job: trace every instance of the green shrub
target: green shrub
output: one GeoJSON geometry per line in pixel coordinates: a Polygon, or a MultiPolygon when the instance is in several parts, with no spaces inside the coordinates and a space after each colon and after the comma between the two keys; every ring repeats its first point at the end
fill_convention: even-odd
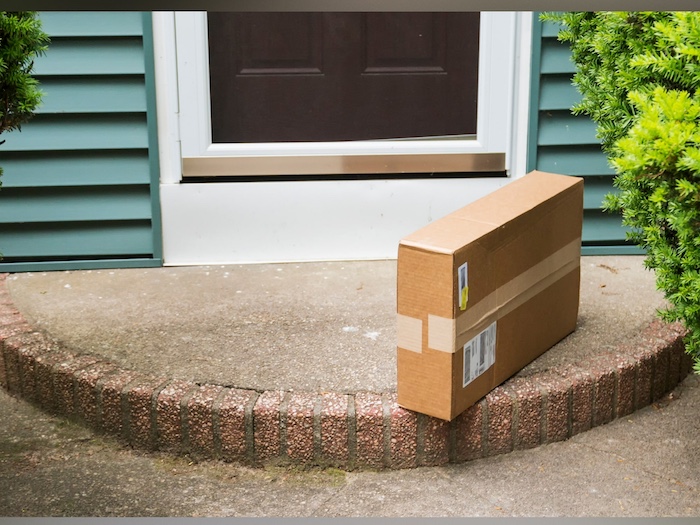
{"type": "Polygon", "coordinates": [[[635,90],[648,90],[654,79],[648,71],[635,68],[631,65],[631,59],[653,45],[656,37],[650,29],[655,22],[669,17],[670,13],[598,12],[546,13],[542,18],[563,24],[563,28],[559,33],[559,39],[569,43],[576,69],[573,81],[582,95],[582,100],[571,109],[576,114],[587,114],[598,124],[598,136],[604,149],[608,150],[615,141],[624,135],[634,121],[634,111],[627,97],[629,92],[635,90]]]}
{"type": "MultiPolygon", "coordinates": [[[[31,76],[35,58],[45,52],[49,41],[48,37],[41,29],[41,23],[35,12],[10,12],[0,11],[0,134],[7,131],[20,130],[23,123],[29,120],[40,103],[41,95],[37,80],[31,76]]],[[[0,176],[3,171],[0,166],[0,176]]]]}
{"type": "Polygon", "coordinates": [[[682,321],[688,330],[686,349],[695,361],[695,370],[700,374],[700,91],[700,12],[661,13],[657,12],[549,13],[542,18],[564,24],[558,38],[570,44],[577,71],[573,80],[582,95],[582,102],[573,108],[574,112],[588,114],[595,122],[603,148],[616,172],[615,185],[621,192],[606,197],[605,209],[621,213],[623,224],[631,228],[630,239],[646,250],[646,265],[655,271],[658,288],[664,292],[670,306],[660,314],[668,321],[682,321]]]}

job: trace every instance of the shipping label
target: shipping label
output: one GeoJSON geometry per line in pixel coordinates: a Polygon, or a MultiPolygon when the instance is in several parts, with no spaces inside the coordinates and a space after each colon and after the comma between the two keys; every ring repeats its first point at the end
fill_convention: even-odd
{"type": "Polygon", "coordinates": [[[477,335],[464,345],[464,362],[463,387],[465,387],[491,367],[495,361],[496,333],[496,320],[490,326],[477,335]]]}

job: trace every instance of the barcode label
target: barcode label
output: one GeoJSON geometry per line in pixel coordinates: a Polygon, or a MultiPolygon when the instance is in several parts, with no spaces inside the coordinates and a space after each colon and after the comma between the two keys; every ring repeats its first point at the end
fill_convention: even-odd
{"type": "Polygon", "coordinates": [[[495,360],[496,332],[496,321],[464,345],[464,364],[463,387],[465,387],[494,364],[495,360]]]}

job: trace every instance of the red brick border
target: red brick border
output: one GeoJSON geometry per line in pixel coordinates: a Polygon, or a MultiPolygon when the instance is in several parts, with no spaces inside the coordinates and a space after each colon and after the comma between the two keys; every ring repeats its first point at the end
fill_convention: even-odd
{"type": "Polygon", "coordinates": [[[367,467],[380,467],[384,465],[385,446],[384,434],[387,430],[384,423],[384,412],[381,394],[362,392],[355,394],[355,408],[357,461],[359,465],[367,467]]]}
{"type": "Polygon", "coordinates": [[[284,392],[274,391],[266,391],[261,394],[257,400],[253,409],[254,449],[254,458],[259,461],[283,459],[284,449],[282,445],[281,416],[281,408],[284,396],[284,392]]]}
{"type": "Polygon", "coordinates": [[[232,389],[226,389],[221,396],[217,411],[218,421],[217,431],[221,458],[230,461],[251,459],[253,427],[252,418],[252,406],[257,401],[258,393],[251,391],[232,389]]]}
{"type": "Polygon", "coordinates": [[[192,383],[183,381],[173,381],[166,386],[155,396],[154,403],[155,407],[156,433],[156,440],[155,447],[161,450],[173,452],[181,452],[183,443],[183,424],[181,415],[182,411],[182,400],[197,386],[192,383]]]}
{"type": "MultiPolygon", "coordinates": [[[[460,462],[467,461],[483,457],[485,454],[483,437],[486,433],[484,415],[486,413],[485,400],[469,408],[455,418],[451,425],[451,439],[450,448],[452,452],[450,459],[454,462],[460,462]]],[[[537,414],[538,424],[540,414],[537,414]]]]}
{"type": "Polygon", "coordinates": [[[189,437],[190,453],[198,457],[216,457],[220,433],[215,424],[215,414],[214,405],[221,394],[225,391],[224,387],[212,385],[204,385],[198,387],[189,398],[186,409],[187,426],[189,430],[189,437]]]}
{"type": "Polygon", "coordinates": [[[691,370],[692,363],[683,346],[684,331],[678,324],[668,325],[655,320],[635,340],[612,350],[608,349],[590,361],[529,376],[512,378],[449,423],[404,409],[397,404],[395,393],[360,392],[353,394],[267,391],[263,392],[149,376],[125,369],[97,356],[74,354],[32,327],[14,307],[6,287],[7,274],[0,274],[0,386],[46,409],[79,420],[96,430],[116,435],[134,447],[255,464],[270,462],[329,465],[345,468],[407,468],[461,462],[560,441],[633,412],[652,403],[676,387],[691,370]]]}
{"type": "Polygon", "coordinates": [[[317,396],[312,393],[295,393],[289,394],[285,418],[286,440],[286,456],[292,461],[304,463],[311,463],[315,457],[315,411],[317,396]]]}
{"type": "Polygon", "coordinates": [[[388,395],[386,400],[389,406],[390,444],[390,452],[389,463],[392,468],[410,468],[418,465],[417,447],[418,447],[417,437],[418,427],[418,414],[400,407],[396,401],[397,397],[394,393],[388,395]]]}
{"type": "Polygon", "coordinates": [[[322,393],[321,398],[321,407],[319,416],[320,438],[319,461],[332,466],[347,466],[352,461],[350,447],[350,438],[351,432],[350,428],[349,403],[355,400],[349,395],[333,393],[322,393]]]}

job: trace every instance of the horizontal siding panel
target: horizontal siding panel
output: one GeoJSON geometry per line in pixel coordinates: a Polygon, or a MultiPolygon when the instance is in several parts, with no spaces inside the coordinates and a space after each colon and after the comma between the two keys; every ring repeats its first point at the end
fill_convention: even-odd
{"type": "Polygon", "coordinates": [[[3,146],[4,151],[69,150],[98,149],[131,149],[148,147],[146,114],[121,114],[115,115],[103,114],[101,115],[38,115],[23,127],[21,132],[14,131],[6,135],[6,142],[3,146]]]}
{"type": "MultiPolygon", "coordinates": [[[[601,209],[604,198],[608,193],[616,193],[618,190],[612,186],[612,177],[591,177],[585,179],[584,186],[584,209],[601,209]]],[[[616,216],[618,220],[619,222],[619,217],[616,216]]]]}
{"type": "Polygon", "coordinates": [[[583,245],[581,251],[583,256],[604,255],[645,255],[644,251],[638,247],[633,245],[622,245],[618,244],[604,245],[594,245],[583,245]]]}
{"type": "Polygon", "coordinates": [[[584,177],[584,193],[583,252],[588,254],[639,253],[638,249],[627,244],[620,216],[602,211],[602,206],[605,195],[617,190],[613,187],[614,174],[596,136],[596,125],[587,115],[573,116],[570,108],[580,101],[581,95],[572,83],[572,77],[576,70],[568,43],[560,42],[557,37],[561,26],[552,22],[540,23],[536,17],[533,34],[535,38],[534,49],[540,48],[540,55],[533,60],[533,93],[539,97],[533,100],[531,145],[529,165],[532,169],[584,177]]]}
{"type": "Polygon", "coordinates": [[[542,22],[542,38],[558,38],[558,33],[561,28],[560,24],[547,21],[548,22],[542,22]]]}
{"type": "Polygon", "coordinates": [[[574,104],[578,103],[581,99],[581,95],[573,84],[570,75],[549,75],[541,78],[540,97],[540,110],[570,110],[574,104]]]}
{"type": "Polygon", "coordinates": [[[5,189],[0,197],[0,224],[63,221],[95,221],[151,219],[151,207],[149,186],[126,186],[124,187],[99,187],[89,188],[73,187],[55,188],[5,189]]]}
{"type": "Polygon", "coordinates": [[[143,21],[141,13],[137,12],[41,12],[40,16],[43,30],[52,37],[74,37],[79,36],[83,37],[106,36],[139,36],[143,34],[143,21]]]}
{"type": "Polygon", "coordinates": [[[150,221],[125,221],[112,223],[64,223],[18,224],[3,228],[0,232],[0,250],[8,263],[17,258],[40,260],[55,257],[85,258],[90,257],[115,257],[149,255],[153,253],[153,234],[150,221]]]}
{"type": "Polygon", "coordinates": [[[14,188],[44,187],[120,185],[150,184],[150,169],[148,152],[145,150],[65,152],[43,152],[39,155],[33,152],[4,153],[2,160],[4,171],[2,182],[5,189],[14,188]]]}
{"type": "Polygon", "coordinates": [[[609,244],[615,243],[622,244],[625,242],[625,231],[621,226],[621,219],[619,215],[608,213],[601,210],[584,210],[584,216],[582,241],[588,243],[595,242],[609,244]]]}
{"type": "Polygon", "coordinates": [[[157,173],[153,173],[158,144],[149,144],[150,96],[147,81],[153,73],[145,56],[144,39],[149,39],[148,16],[138,12],[42,12],[40,16],[44,29],[52,39],[46,54],[36,60],[34,72],[44,93],[43,102],[34,118],[19,131],[5,134],[1,163],[5,171],[4,186],[0,194],[0,251],[5,257],[0,262],[0,271],[30,271],[38,269],[144,266],[161,264],[158,227],[160,223],[157,201],[157,173]]]}
{"type": "Polygon", "coordinates": [[[541,64],[540,68],[541,74],[571,74],[575,73],[575,65],[570,57],[569,47],[554,39],[547,39],[542,42],[541,64]]]}
{"type": "Polygon", "coordinates": [[[69,38],[61,38],[52,40],[47,53],[35,61],[34,74],[38,76],[57,75],[92,75],[145,74],[144,54],[141,37],[125,37],[120,38],[98,39],[92,40],[69,38]]]}
{"type": "Polygon", "coordinates": [[[64,259],[66,258],[48,260],[48,259],[38,262],[0,262],[0,271],[5,272],[35,272],[69,270],[84,270],[101,269],[124,268],[141,268],[158,267],[162,266],[162,259],[158,258],[126,258],[95,257],[88,259],[64,259]]]}
{"type": "Polygon", "coordinates": [[[537,160],[537,170],[578,176],[601,175],[611,175],[615,173],[609,165],[606,157],[598,144],[578,146],[552,146],[539,148],[537,160]]]}
{"type": "Polygon", "coordinates": [[[542,146],[557,145],[574,145],[597,144],[600,143],[596,137],[596,125],[591,119],[585,116],[573,116],[569,111],[559,111],[557,112],[544,112],[541,116],[539,125],[538,140],[538,144],[542,146]]]}
{"type": "Polygon", "coordinates": [[[146,91],[143,76],[127,76],[123,77],[101,76],[92,78],[88,77],[70,76],[72,77],[38,77],[41,89],[44,93],[41,104],[36,113],[40,114],[61,113],[92,113],[143,112],[147,111],[146,102],[146,91]]]}

